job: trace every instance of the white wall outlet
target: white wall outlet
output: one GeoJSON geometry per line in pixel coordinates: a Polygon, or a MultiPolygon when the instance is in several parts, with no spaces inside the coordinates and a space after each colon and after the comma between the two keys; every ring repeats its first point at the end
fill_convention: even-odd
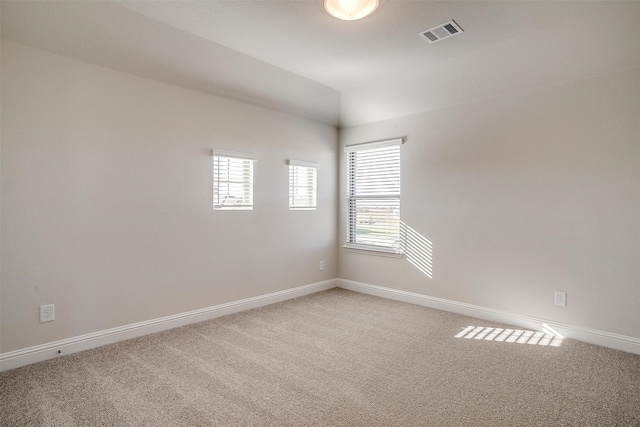
{"type": "Polygon", "coordinates": [[[40,323],[52,321],[55,319],[54,312],[54,304],[50,304],[48,305],[44,305],[40,306],[40,323]]]}
{"type": "Polygon", "coordinates": [[[555,291],[555,304],[561,306],[566,306],[567,300],[567,296],[566,292],[559,291],[555,291]]]}
{"type": "Polygon", "coordinates": [[[319,264],[319,270],[322,271],[324,270],[324,261],[320,261],[319,264]]]}

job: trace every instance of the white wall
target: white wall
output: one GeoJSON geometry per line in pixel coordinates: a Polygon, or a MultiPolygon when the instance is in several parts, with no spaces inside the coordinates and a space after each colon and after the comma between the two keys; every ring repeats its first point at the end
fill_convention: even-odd
{"type": "Polygon", "coordinates": [[[336,162],[337,131],[334,127],[253,106],[133,76],[4,41],[2,45],[2,76],[1,313],[1,353],[44,343],[330,279],[337,276],[336,162]],[[250,152],[259,156],[255,169],[255,210],[248,212],[212,211],[212,148],[250,152]],[[320,163],[317,211],[288,211],[288,158],[320,163]],[[38,306],[55,303],[56,321],[39,324],[38,306]],[[318,260],[325,260],[325,271],[318,271],[318,260]]]}
{"type": "MultiPolygon", "coordinates": [[[[339,277],[347,279],[510,312],[634,337],[640,337],[640,163],[640,68],[550,87],[340,130],[342,145],[406,136],[408,140],[402,149],[402,220],[433,245],[433,278],[429,278],[408,261],[339,251],[339,277]],[[554,289],[568,292],[568,306],[554,306],[554,289]]],[[[341,156],[339,244],[344,244],[346,208],[345,156],[341,156]]]]}
{"type": "Polygon", "coordinates": [[[405,258],[399,260],[344,252],[345,178],[341,172],[337,207],[337,129],[296,117],[133,76],[3,41],[1,69],[1,200],[0,353],[339,277],[640,338],[640,133],[640,70],[637,69],[341,130],[341,145],[404,136],[402,219],[433,245],[433,279],[424,275],[405,258]],[[211,207],[211,147],[258,154],[254,212],[214,212],[211,207]],[[290,212],[287,208],[287,158],[320,162],[318,211],[290,212]],[[38,305],[55,303],[56,321],[38,324],[38,305]],[[553,306],[553,290],[568,291],[568,307],[553,306]],[[318,260],[326,261],[325,271],[318,271],[318,260]]]}

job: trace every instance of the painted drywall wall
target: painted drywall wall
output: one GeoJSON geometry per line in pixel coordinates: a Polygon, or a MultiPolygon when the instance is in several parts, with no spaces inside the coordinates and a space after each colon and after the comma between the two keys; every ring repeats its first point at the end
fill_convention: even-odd
{"type": "MultiPolygon", "coordinates": [[[[633,337],[640,337],[640,154],[640,69],[636,68],[533,91],[524,92],[341,130],[341,146],[396,137],[408,138],[402,149],[402,185],[401,218],[412,231],[413,248],[402,260],[340,251],[338,272],[341,278],[382,286],[633,337]],[[567,291],[567,307],[554,305],[554,290],[567,291]],[[414,249],[421,245],[432,248],[432,253],[414,249]],[[432,272],[418,266],[432,264],[432,272]]],[[[346,233],[346,163],[341,152],[339,241],[344,244],[346,233]]]]}
{"type": "MultiPolygon", "coordinates": [[[[369,84],[364,84],[343,93],[341,99],[341,124],[347,127],[446,108],[497,96],[506,96],[515,91],[531,90],[580,78],[613,72],[640,66],[639,36],[637,23],[640,12],[640,2],[628,1],[596,1],[592,2],[491,2],[492,6],[502,11],[511,7],[535,7],[548,13],[546,24],[532,31],[527,29],[527,18],[515,19],[515,14],[510,18],[496,18],[492,23],[463,18],[464,11],[479,5],[466,2],[457,18],[467,32],[455,42],[425,46],[424,54],[455,51],[456,47],[480,38],[482,30],[489,26],[504,29],[491,44],[446,58],[423,67],[406,67],[401,74],[389,74],[369,84]],[[508,26],[515,24],[517,34],[509,34],[508,26]],[[601,29],[599,37],[592,37],[595,28],[601,29]]],[[[445,22],[450,16],[430,22],[445,22]]]]}
{"type": "Polygon", "coordinates": [[[337,276],[337,129],[325,124],[149,80],[4,41],[2,45],[2,101],[1,353],[115,327],[331,279],[337,276]],[[212,147],[256,154],[254,211],[212,211],[212,147]],[[317,211],[292,211],[288,208],[288,158],[319,163],[317,211]],[[55,322],[38,323],[39,305],[55,303],[55,322]],[[325,271],[318,271],[319,260],[325,261],[325,271]]]}
{"type": "Polygon", "coordinates": [[[110,1],[16,1],[3,1],[3,39],[138,76],[240,101],[334,125],[338,123],[340,94],[335,90],[291,72],[166,24],[130,10],[110,1]]]}

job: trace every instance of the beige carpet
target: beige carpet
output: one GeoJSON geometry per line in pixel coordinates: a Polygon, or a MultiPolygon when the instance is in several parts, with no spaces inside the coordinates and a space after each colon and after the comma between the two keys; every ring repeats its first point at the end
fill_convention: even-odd
{"type": "Polygon", "coordinates": [[[640,356],[567,340],[550,345],[550,341],[488,322],[339,289],[335,289],[294,300],[44,362],[0,374],[0,422],[2,426],[42,425],[53,426],[422,426],[640,426],[640,356]],[[476,330],[469,326],[498,329],[476,330]]]}

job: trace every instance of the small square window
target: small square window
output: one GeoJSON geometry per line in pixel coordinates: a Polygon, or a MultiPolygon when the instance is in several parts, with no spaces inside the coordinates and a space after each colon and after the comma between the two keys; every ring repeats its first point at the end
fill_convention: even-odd
{"type": "Polygon", "coordinates": [[[289,210],[315,210],[317,205],[317,165],[293,160],[289,160],[289,210]]]}
{"type": "Polygon", "coordinates": [[[226,152],[215,150],[213,152],[213,209],[218,210],[253,210],[253,164],[255,160],[254,156],[249,154],[226,152]]]}

